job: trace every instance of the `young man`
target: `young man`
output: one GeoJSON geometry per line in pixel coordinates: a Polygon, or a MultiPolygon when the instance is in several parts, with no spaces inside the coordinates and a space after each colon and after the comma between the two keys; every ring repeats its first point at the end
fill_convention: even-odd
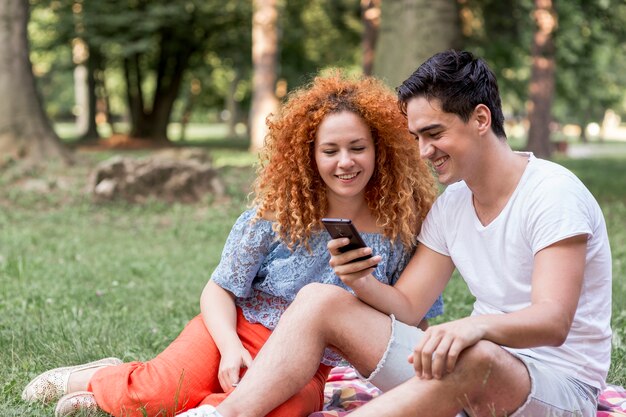
{"type": "Polygon", "coordinates": [[[428,215],[418,239],[421,244],[395,287],[382,286],[369,274],[380,256],[353,263],[348,262],[371,251],[365,248],[341,254],[337,249],[348,242],[338,238],[329,244],[335,271],[355,292],[358,298],[338,289],[315,284],[302,290],[236,389],[216,410],[207,405],[183,414],[187,416],[262,416],[299,390],[311,378],[326,347],[333,347],[386,393],[350,414],[354,416],[454,416],[458,413],[474,416],[596,416],[596,396],[602,388],[610,364],[611,258],[605,223],[599,205],[580,181],[565,168],[527,153],[513,152],[506,141],[497,81],[485,62],[466,52],[447,51],[433,56],[398,88],[399,101],[407,117],[409,129],[419,142],[422,157],[430,161],[440,182],[448,186],[428,215]],[[431,327],[424,332],[415,327],[457,268],[476,299],[472,316],[431,327]]]}

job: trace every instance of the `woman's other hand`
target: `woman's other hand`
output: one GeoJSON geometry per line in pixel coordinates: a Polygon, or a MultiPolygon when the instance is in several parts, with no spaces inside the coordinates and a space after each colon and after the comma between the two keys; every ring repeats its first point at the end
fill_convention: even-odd
{"type": "Polygon", "coordinates": [[[239,382],[241,376],[245,369],[250,367],[253,361],[249,351],[242,346],[238,347],[240,348],[231,349],[224,353],[222,355],[219,366],[218,377],[220,384],[224,392],[228,392],[234,389],[239,382]]]}

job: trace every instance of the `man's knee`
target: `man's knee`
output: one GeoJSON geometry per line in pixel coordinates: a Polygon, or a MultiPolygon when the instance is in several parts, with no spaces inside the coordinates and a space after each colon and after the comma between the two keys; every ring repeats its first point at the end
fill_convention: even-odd
{"type": "MultiPolygon", "coordinates": [[[[489,374],[493,371],[494,367],[498,366],[499,356],[507,353],[498,345],[489,341],[482,340],[474,345],[464,350],[459,359],[458,367],[462,374],[480,375],[482,376],[479,378],[488,378],[489,374]]],[[[464,378],[468,375],[464,375],[463,378],[464,378]]]]}
{"type": "Polygon", "coordinates": [[[459,359],[458,370],[456,377],[460,384],[464,384],[474,392],[476,396],[480,397],[511,381],[519,381],[519,384],[529,378],[526,368],[515,356],[504,349],[500,346],[490,341],[481,341],[473,346],[465,350],[459,359]]]}

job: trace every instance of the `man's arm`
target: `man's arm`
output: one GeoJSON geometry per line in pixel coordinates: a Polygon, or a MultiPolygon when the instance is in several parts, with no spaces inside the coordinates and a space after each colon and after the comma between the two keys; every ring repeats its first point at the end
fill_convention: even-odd
{"type": "Polygon", "coordinates": [[[565,341],[573,321],[580,296],[585,265],[587,235],[579,235],[554,243],[535,254],[532,279],[531,305],[518,311],[506,314],[474,316],[430,327],[416,348],[412,359],[417,375],[426,378],[441,378],[445,373],[453,370],[459,356],[463,350],[483,339],[488,340],[500,345],[515,348],[525,348],[541,346],[558,346],[565,341]]]}
{"type": "Polygon", "coordinates": [[[417,250],[402,273],[394,287],[382,283],[370,274],[374,266],[381,261],[381,256],[376,256],[359,262],[349,263],[352,259],[371,253],[371,248],[364,248],[342,253],[337,249],[346,244],[342,239],[330,240],[328,245],[331,255],[330,264],[342,281],[352,288],[359,299],[380,311],[387,314],[394,314],[399,321],[416,326],[444,289],[454,270],[454,266],[450,258],[434,251],[423,245],[418,245],[417,250]]]}

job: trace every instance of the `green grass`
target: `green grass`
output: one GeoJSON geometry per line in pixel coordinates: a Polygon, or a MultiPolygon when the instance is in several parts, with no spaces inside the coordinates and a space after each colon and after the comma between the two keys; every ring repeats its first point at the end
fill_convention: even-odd
{"type": "MultiPolygon", "coordinates": [[[[236,149],[212,151],[215,163],[227,184],[228,196],[222,199],[210,199],[191,205],[167,205],[157,202],[136,206],[119,203],[95,205],[84,190],[91,167],[113,153],[81,153],[76,165],[68,168],[52,165],[29,174],[53,188],[48,194],[28,189],[28,178],[4,173],[0,177],[0,364],[0,416],[50,416],[53,408],[23,403],[19,397],[22,389],[31,378],[42,371],[59,365],[85,362],[105,356],[117,356],[127,361],[149,359],[169,344],[188,320],[198,313],[199,294],[217,263],[227,234],[234,220],[246,206],[250,183],[255,175],[250,165],[255,158],[236,149]]],[[[613,158],[578,160],[565,159],[560,161],[576,172],[598,198],[606,217],[612,246],[614,275],[613,326],[615,333],[612,365],[609,381],[626,386],[626,282],[626,177],[625,173],[626,159],[613,158]]],[[[457,276],[444,294],[447,305],[445,319],[460,317],[471,311],[471,301],[461,280],[457,276]]]]}

